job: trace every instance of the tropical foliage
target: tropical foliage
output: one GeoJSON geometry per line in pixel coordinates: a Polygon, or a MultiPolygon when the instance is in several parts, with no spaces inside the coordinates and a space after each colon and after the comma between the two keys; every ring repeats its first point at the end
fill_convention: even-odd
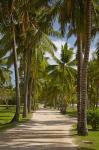
{"type": "Polygon", "coordinates": [[[97,42],[96,50],[89,62],[91,42],[98,36],[99,30],[99,1],[97,0],[55,0],[56,1],[48,0],[1,0],[0,3],[0,93],[1,97],[7,101],[10,98],[14,99],[15,96],[16,111],[14,116],[11,122],[18,122],[20,115],[20,105],[23,105],[23,117],[26,118],[31,109],[35,109],[38,107],[38,103],[45,103],[45,108],[48,104],[48,106],[58,108],[62,113],[66,113],[67,106],[70,104],[77,104],[77,114],[78,121],[77,125],[78,135],[88,135],[87,120],[87,108],[97,108],[99,103],[99,42],[97,42]],[[62,37],[66,38],[66,43],[61,46],[61,53],[59,58],[55,55],[56,47],[52,41],[51,36],[58,38],[62,37]],[[77,50],[74,48],[69,47],[68,39],[74,35],[76,41],[74,46],[77,50]],[[60,26],[60,31],[54,30],[54,23],[57,21],[60,26]],[[11,72],[13,66],[14,68],[15,83],[12,85],[11,79],[13,76],[11,72]],[[49,59],[53,59],[55,63],[53,64],[49,64],[49,59]],[[48,58],[46,54],[50,54],[50,58],[48,58]],[[1,92],[5,89],[4,93],[1,92]]]}

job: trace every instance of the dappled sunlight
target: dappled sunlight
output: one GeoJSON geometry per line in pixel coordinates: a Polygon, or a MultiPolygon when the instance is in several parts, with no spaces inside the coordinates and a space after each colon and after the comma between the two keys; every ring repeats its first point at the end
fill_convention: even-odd
{"type": "Polygon", "coordinates": [[[73,136],[70,132],[72,125],[75,121],[75,119],[71,119],[71,120],[66,116],[60,114],[59,111],[42,109],[33,114],[32,120],[26,123],[18,125],[16,128],[10,129],[3,133],[3,131],[0,135],[0,150],[4,149],[4,150],[18,149],[16,148],[23,150],[27,149],[32,150],[30,149],[39,150],[47,149],[50,150],[64,150],[68,149],[72,150],[76,150],[76,145],[75,145],[73,140],[73,136]]]}

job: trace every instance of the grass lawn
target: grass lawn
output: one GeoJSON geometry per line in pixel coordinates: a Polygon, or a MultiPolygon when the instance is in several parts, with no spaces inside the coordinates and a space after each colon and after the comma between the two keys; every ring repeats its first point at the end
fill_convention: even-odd
{"type": "MultiPolygon", "coordinates": [[[[72,131],[73,136],[75,139],[75,144],[76,142],[78,146],[79,144],[79,146],[78,150],[99,150],[99,130],[95,131],[92,131],[90,125],[89,128],[89,132],[88,136],[83,137],[85,136],[79,136],[77,135],[77,131],[75,130],[72,131]]],[[[67,114],[72,118],[73,117],[77,117],[77,109],[76,108],[72,109],[70,106],[68,109],[67,107],[67,114]]],[[[76,126],[73,127],[76,128],[76,126]]]]}
{"type": "Polygon", "coordinates": [[[76,107],[72,108],[73,107],[68,107],[67,109],[67,113],[69,116],[70,117],[77,117],[77,108],[76,107]]]}
{"type": "MultiPolygon", "coordinates": [[[[0,106],[0,131],[1,131],[8,128],[15,126],[15,124],[9,122],[12,120],[12,119],[15,113],[15,106],[9,106],[7,110],[6,106],[0,106]]],[[[23,119],[25,118],[22,118],[22,106],[21,108],[20,119],[19,123],[21,123],[27,121],[31,118],[31,114],[29,114],[27,118],[23,119]]]]}
{"type": "Polygon", "coordinates": [[[89,129],[89,131],[88,136],[83,137],[85,136],[80,136],[76,135],[77,131],[75,130],[76,131],[73,130],[72,132],[74,136],[75,140],[75,142],[78,146],[79,144],[79,146],[78,150],[99,150],[99,131],[93,131],[89,129]]]}

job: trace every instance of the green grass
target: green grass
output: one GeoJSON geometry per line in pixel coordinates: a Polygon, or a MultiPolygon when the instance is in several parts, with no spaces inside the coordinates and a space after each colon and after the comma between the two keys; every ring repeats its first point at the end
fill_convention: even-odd
{"type": "MultiPolygon", "coordinates": [[[[77,132],[75,128],[76,128],[76,124],[73,128],[75,129],[72,130],[72,134],[74,138],[77,145],[79,145],[79,146],[78,150],[99,150],[99,130],[95,131],[92,130],[90,126],[88,126],[89,130],[88,132],[88,136],[79,136],[78,137],[77,132]]],[[[74,109],[70,107],[67,109],[67,113],[71,118],[76,117],[77,117],[77,110],[75,107],[74,109]]]]}
{"type": "MultiPolygon", "coordinates": [[[[12,120],[12,119],[15,113],[15,106],[9,106],[7,110],[6,106],[0,106],[0,131],[10,128],[15,126],[15,124],[9,122],[12,120]]],[[[27,121],[31,118],[31,114],[29,114],[27,118],[22,118],[22,108],[21,106],[20,119],[19,123],[22,123],[27,121]]]]}
{"type": "Polygon", "coordinates": [[[67,113],[69,116],[70,117],[77,117],[77,108],[75,107],[76,108],[68,107],[67,109],[67,113]]]}
{"type": "Polygon", "coordinates": [[[71,132],[72,135],[75,140],[75,142],[78,146],[78,150],[99,150],[99,130],[95,131],[92,130],[90,126],[88,126],[89,130],[88,128],[88,136],[79,136],[77,135],[76,124],[75,126],[74,124],[73,129],[71,132]]]}
{"type": "Polygon", "coordinates": [[[88,136],[80,136],[76,135],[76,131],[72,131],[75,139],[76,140],[76,144],[79,145],[79,150],[99,150],[99,131],[95,131],[89,130],[88,136]]]}

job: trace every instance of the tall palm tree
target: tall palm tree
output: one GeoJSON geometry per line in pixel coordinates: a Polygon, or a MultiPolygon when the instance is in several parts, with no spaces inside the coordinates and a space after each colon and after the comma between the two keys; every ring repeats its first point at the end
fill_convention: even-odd
{"type": "Polygon", "coordinates": [[[5,41],[6,42],[2,45],[4,45],[3,48],[11,52],[11,48],[13,51],[13,52],[8,55],[10,56],[10,54],[12,55],[13,61],[12,61],[14,64],[15,73],[16,89],[16,112],[14,118],[11,120],[17,122],[19,121],[20,107],[20,97],[19,82],[18,66],[17,63],[18,63],[17,59],[16,44],[16,28],[15,19],[16,21],[15,14],[15,2],[14,0],[12,1],[7,0],[5,3],[2,0],[1,5],[2,10],[1,25],[2,29],[0,30],[2,31],[1,34],[2,35],[4,36],[1,39],[2,43],[4,39],[5,41]],[[7,45],[8,47],[5,46],[7,45]],[[8,37],[9,35],[9,39],[8,37]]]}
{"type": "MultiPolygon", "coordinates": [[[[63,74],[63,79],[62,77],[63,81],[62,80],[63,84],[62,82],[63,86],[63,92],[64,90],[64,86],[65,82],[64,84],[65,72],[65,68],[67,64],[68,66],[68,62],[69,64],[71,60],[73,55],[73,49],[72,48],[68,48],[68,44],[66,43],[63,47],[62,45],[61,54],[62,67],[63,71],[62,70],[63,74]]],[[[64,93],[63,96],[63,105],[61,111],[64,113],[66,113],[66,109],[67,107],[65,102],[66,100],[64,102],[64,93]]],[[[74,59],[73,62],[71,63],[74,63],[74,59]]],[[[74,65],[76,64],[71,64],[74,65]]]]}
{"type": "Polygon", "coordinates": [[[14,61],[15,75],[16,89],[16,112],[14,118],[11,120],[14,121],[18,122],[19,121],[20,111],[20,94],[19,81],[19,77],[18,64],[17,56],[16,45],[15,29],[14,24],[12,28],[13,38],[13,51],[14,61]]]}
{"type": "MultiPolygon", "coordinates": [[[[81,68],[81,63],[80,61],[81,59],[78,60],[78,89],[77,87],[78,91],[78,133],[82,135],[86,135],[87,133],[87,120],[86,111],[87,105],[86,107],[87,101],[87,68],[89,55],[89,51],[91,30],[91,13],[92,1],[81,1],[83,0],[75,1],[69,1],[63,0],[65,1],[62,1],[59,13],[59,20],[61,24],[61,29],[63,34],[65,34],[66,28],[67,25],[67,28],[69,23],[69,27],[68,29],[72,28],[71,27],[75,29],[76,26],[76,32],[77,40],[78,42],[80,37],[80,43],[82,43],[81,46],[82,52],[84,52],[84,60],[81,68]],[[85,128],[84,126],[86,126],[86,134],[84,134],[85,130],[85,128]],[[82,134],[82,130],[84,131],[82,134]],[[91,7],[90,5],[91,2],[91,7]],[[83,129],[82,128],[83,125],[83,129]],[[83,82],[84,81],[86,82],[83,82]]],[[[80,58],[80,52],[78,52],[79,56],[78,58],[80,58]]],[[[78,44],[78,46],[78,51],[80,48],[78,44]]]]}
{"type": "Polygon", "coordinates": [[[62,112],[62,113],[66,113],[67,104],[68,98],[67,99],[68,95],[67,93],[69,93],[71,86],[71,84],[75,84],[71,81],[73,81],[75,77],[75,72],[76,72],[74,67],[75,65],[75,60],[73,58],[73,49],[68,47],[68,46],[67,42],[63,47],[62,45],[61,57],[60,59],[56,58],[55,59],[55,60],[57,64],[55,65],[50,65],[48,68],[48,73],[49,71],[48,75],[51,77],[51,81],[47,84],[52,85],[50,86],[52,87],[48,86],[50,88],[48,88],[49,90],[48,91],[52,94],[48,94],[48,95],[52,95],[52,99],[57,102],[57,98],[61,99],[60,100],[60,108],[62,112]],[[57,92],[52,92],[52,91],[56,91],[57,92]],[[53,83],[53,85],[51,84],[50,83],[53,83]],[[50,89],[51,87],[51,91],[50,89]]]}
{"type": "Polygon", "coordinates": [[[81,1],[68,1],[64,0],[63,3],[60,8],[59,15],[60,16],[59,19],[61,26],[61,30],[63,34],[66,34],[66,27],[67,27],[69,31],[67,36],[69,36],[69,37],[74,34],[75,35],[77,39],[76,43],[77,49],[77,73],[78,71],[77,76],[77,101],[78,105],[77,103],[78,117],[77,116],[78,120],[77,126],[78,132],[79,133],[81,126],[81,120],[80,122],[81,114],[81,80],[82,70],[81,72],[83,58],[82,55],[83,52],[82,49],[84,46],[84,40],[85,42],[84,35],[84,31],[85,27],[84,22],[84,8],[83,10],[84,6],[84,1],[80,0],[81,1]]]}
{"type": "Polygon", "coordinates": [[[99,71],[98,67],[99,63],[98,61],[97,52],[94,52],[92,56],[94,57],[90,60],[88,67],[88,94],[89,98],[88,105],[89,103],[88,107],[94,108],[98,107],[99,99],[99,71]]]}
{"type": "Polygon", "coordinates": [[[29,86],[30,74],[31,67],[32,55],[37,47],[41,44],[42,38],[43,35],[44,37],[44,34],[49,34],[54,33],[53,30],[51,23],[50,11],[54,11],[49,7],[49,3],[46,1],[41,3],[40,2],[38,7],[34,7],[38,5],[38,1],[30,1],[32,2],[26,1],[22,6],[20,12],[22,9],[22,30],[24,42],[25,51],[24,49],[25,60],[24,65],[25,63],[24,72],[24,104],[23,117],[25,117],[27,116],[27,112],[28,96],[29,92],[28,90],[29,86]],[[46,15],[45,10],[47,10],[47,14],[46,15]],[[37,9],[32,9],[33,7],[37,9]],[[43,16],[41,15],[44,14],[43,16]],[[24,9],[25,8],[27,9],[24,9]]]}
{"type": "Polygon", "coordinates": [[[82,105],[81,114],[81,129],[80,131],[81,135],[86,135],[88,134],[87,123],[87,102],[88,98],[87,91],[87,71],[88,65],[89,55],[90,49],[91,33],[91,20],[92,14],[91,16],[92,8],[92,2],[91,0],[87,0],[86,3],[85,7],[86,9],[85,13],[86,17],[86,33],[85,37],[86,35],[85,40],[86,38],[85,45],[84,60],[83,59],[82,72],[81,87],[81,107],[82,105]]]}

